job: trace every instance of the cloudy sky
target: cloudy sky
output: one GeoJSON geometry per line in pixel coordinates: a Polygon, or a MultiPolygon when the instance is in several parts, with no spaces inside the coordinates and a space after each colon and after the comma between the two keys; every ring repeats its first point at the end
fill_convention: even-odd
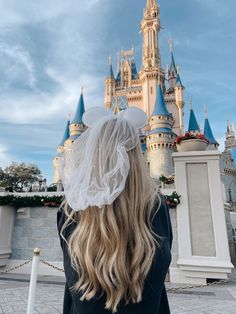
{"type": "MultiPolygon", "coordinates": [[[[117,51],[123,48],[128,49],[134,46],[136,63],[140,68],[142,38],[139,32],[139,26],[146,0],[0,0],[1,17],[0,22],[0,167],[4,167],[12,161],[23,161],[37,164],[51,183],[53,174],[52,161],[57,146],[61,139],[68,114],[75,112],[82,84],[84,88],[85,104],[87,108],[94,105],[103,105],[103,82],[108,70],[108,57],[110,53],[114,56],[114,65],[117,51]]],[[[185,118],[187,123],[189,108],[189,98],[193,98],[193,105],[201,128],[203,128],[204,114],[204,106],[208,105],[209,117],[214,133],[221,145],[222,151],[227,118],[236,123],[236,54],[236,25],[235,18],[236,0],[160,0],[162,31],[160,37],[160,44],[163,68],[170,62],[168,46],[168,38],[173,38],[175,42],[174,52],[176,61],[180,66],[181,77],[186,89],[186,111],[185,118]]]]}

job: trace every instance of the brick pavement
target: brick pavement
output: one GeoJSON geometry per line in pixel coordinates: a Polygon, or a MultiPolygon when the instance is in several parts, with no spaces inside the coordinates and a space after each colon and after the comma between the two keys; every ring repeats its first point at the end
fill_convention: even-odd
{"type": "MultiPolygon", "coordinates": [[[[188,290],[183,292],[173,293],[168,293],[172,314],[235,314],[236,304],[236,282],[227,285],[214,287],[205,287],[200,289],[188,290]]],[[[28,283],[20,282],[4,281],[0,280],[0,314],[25,314],[27,309],[28,283]]],[[[36,306],[35,313],[53,314],[62,313],[63,291],[63,285],[42,284],[38,284],[37,289],[36,306]]]]}

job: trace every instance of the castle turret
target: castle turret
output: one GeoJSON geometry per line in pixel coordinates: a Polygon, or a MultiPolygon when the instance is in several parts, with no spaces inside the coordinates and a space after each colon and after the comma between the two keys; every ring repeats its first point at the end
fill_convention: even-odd
{"type": "Polygon", "coordinates": [[[70,135],[69,129],[70,123],[70,121],[68,121],[66,125],[65,131],[62,139],[60,143],[57,148],[57,154],[54,158],[53,160],[54,174],[54,183],[55,183],[57,187],[57,191],[62,191],[62,185],[60,175],[59,176],[58,164],[62,154],[64,151],[64,146],[65,142],[69,139],[70,135]]]}
{"type": "Polygon", "coordinates": [[[109,59],[109,69],[107,77],[105,80],[105,106],[107,110],[111,109],[112,103],[112,98],[114,94],[115,88],[115,79],[113,69],[111,56],[109,59]]]}
{"type": "Polygon", "coordinates": [[[162,175],[168,176],[173,174],[174,170],[172,158],[173,147],[175,139],[178,136],[172,131],[172,127],[174,123],[173,116],[167,109],[164,98],[162,89],[160,84],[158,84],[157,91],[157,95],[155,104],[153,112],[149,120],[150,130],[147,136],[147,146],[148,152],[147,152],[151,176],[158,179],[162,175]]]}
{"type": "Polygon", "coordinates": [[[165,71],[161,67],[161,63],[159,47],[158,39],[160,30],[161,29],[160,22],[160,9],[157,0],[153,0],[149,1],[147,0],[145,9],[143,19],[141,23],[141,31],[143,35],[142,67],[141,71],[139,75],[142,84],[143,96],[143,102],[144,110],[150,118],[151,113],[152,114],[156,97],[156,92],[159,78],[162,86],[163,93],[165,90],[165,71]]]}
{"type": "Polygon", "coordinates": [[[152,1],[147,0],[146,7],[144,13],[144,17],[141,23],[141,28],[144,37],[143,48],[142,65],[144,69],[156,68],[160,68],[160,54],[158,44],[158,36],[160,29],[160,10],[156,0],[150,0],[152,1]]]}
{"type": "Polygon", "coordinates": [[[170,67],[168,71],[168,77],[169,87],[170,89],[174,89],[176,84],[178,73],[177,68],[175,62],[174,56],[173,54],[172,47],[170,48],[171,50],[171,63],[170,67]]]}
{"type": "Polygon", "coordinates": [[[69,130],[70,128],[70,136],[64,143],[64,148],[65,150],[70,147],[79,136],[86,130],[86,126],[83,123],[82,118],[85,111],[84,101],[83,94],[83,87],[81,93],[81,94],[74,117],[71,122],[70,125],[69,130]]]}
{"type": "Polygon", "coordinates": [[[218,150],[219,144],[216,140],[213,134],[209,121],[207,111],[206,112],[206,116],[204,126],[204,135],[209,142],[208,149],[209,150],[218,150]]]}
{"type": "Polygon", "coordinates": [[[236,143],[235,128],[233,123],[228,122],[226,136],[225,146],[225,150],[231,150],[232,148],[236,148],[236,143]]]}
{"type": "Polygon", "coordinates": [[[189,132],[200,132],[200,128],[197,122],[195,114],[192,108],[192,106],[190,110],[190,115],[188,129],[189,132]]]}
{"type": "Polygon", "coordinates": [[[181,81],[180,76],[178,73],[177,76],[175,86],[175,94],[176,104],[178,108],[179,112],[179,135],[182,135],[184,132],[184,120],[183,122],[184,110],[183,112],[185,103],[184,100],[184,91],[185,89],[181,81]]]}

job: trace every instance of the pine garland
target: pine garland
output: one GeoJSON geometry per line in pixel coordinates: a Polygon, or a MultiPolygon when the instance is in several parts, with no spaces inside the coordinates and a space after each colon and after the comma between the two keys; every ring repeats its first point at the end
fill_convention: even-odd
{"type": "Polygon", "coordinates": [[[7,195],[5,196],[0,196],[0,206],[10,206],[19,209],[19,208],[28,207],[40,207],[44,206],[51,207],[59,207],[64,197],[65,196],[36,196],[38,195],[32,196],[23,196],[7,195]]]}
{"type": "MultiPolygon", "coordinates": [[[[43,206],[56,208],[54,207],[59,207],[64,198],[64,196],[63,195],[59,196],[37,196],[39,195],[31,196],[18,196],[11,194],[13,195],[10,195],[0,196],[0,206],[9,206],[13,207],[17,209],[27,207],[41,207],[43,206]]],[[[175,192],[173,192],[172,195],[165,195],[168,204],[170,208],[175,208],[179,203],[180,205],[180,196],[175,192]]]]}
{"type": "Polygon", "coordinates": [[[176,192],[174,192],[170,195],[165,195],[166,201],[167,199],[167,204],[168,204],[170,208],[174,208],[177,207],[178,204],[180,204],[180,200],[181,196],[177,194],[179,193],[176,192]]]}

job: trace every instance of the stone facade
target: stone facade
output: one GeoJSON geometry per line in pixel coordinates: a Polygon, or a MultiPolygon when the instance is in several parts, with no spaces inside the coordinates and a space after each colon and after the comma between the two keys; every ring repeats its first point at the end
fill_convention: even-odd
{"type": "Polygon", "coordinates": [[[53,261],[62,261],[62,254],[59,242],[56,220],[57,208],[38,207],[36,208],[29,208],[19,209],[17,212],[13,231],[12,246],[12,252],[11,259],[20,260],[27,260],[31,258],[33,254],[33,249],[37,247],[41,249],[41,255],[44,260],[53,261]]]}

